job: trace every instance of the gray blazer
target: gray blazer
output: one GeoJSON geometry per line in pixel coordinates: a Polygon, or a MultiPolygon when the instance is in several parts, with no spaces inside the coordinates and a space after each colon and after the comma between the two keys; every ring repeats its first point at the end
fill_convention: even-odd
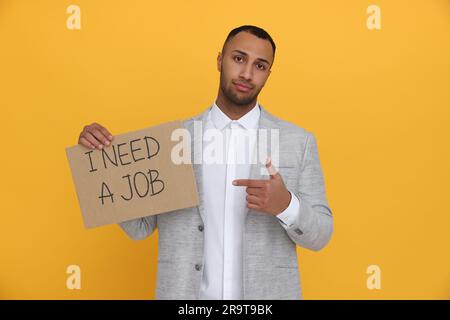
{"type": "MultiPolygon", "coordinates": [[[[333,217],[326,198],[324,181],[319,159],[316,140],[313,134],[297,126],[277,118],[269,113],[261,106],[259,129],[279,129],[279,171],[288,189],[299,198],[300,208],[294,223],[285,229],[275,216],[250,210],[247,215],[245,223],[243,257],[243,287],[244,299],[302,299],[302,295],[297,256],[296,245],[316,251],[322,249],[329,241],[333,232],[333,217]]],[[[157,227],[159,235],[156,299],[198,299],[203,269],[203,247],[204,243],[203,222],[204,215],[201,164],[193,163],[200,200],[199,206],[123,222],[119,224],[130,238],[137,240],[147,238],[157,227]]],[[[203,121],[203,129],[209,109],[203,114],[185,121],[184,126],[191,132],[192,144],[196,143],[200,137],[194,137],[194,120],[203,121]]],[[[267,179],[268,177],[260,174],[260,163],[252,165],[251,179],[267,179]]],[[[199,149],[192,148],[192,161],[197,155],[199,149]]]]}

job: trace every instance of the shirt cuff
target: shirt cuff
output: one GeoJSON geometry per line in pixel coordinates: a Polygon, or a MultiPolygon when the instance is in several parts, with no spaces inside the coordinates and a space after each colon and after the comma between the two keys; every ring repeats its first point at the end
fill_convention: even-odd
{"type": "Polygon", "coordinates": [[[298,214],[300,207],[299,199],[291,192],[289,191],[291,195],[291,199],[290,203],[286,209],[282,212],[276,216],[280,221],[282,223],[287,227],[291,227],[295,220],[295,219],[298,214]]]}

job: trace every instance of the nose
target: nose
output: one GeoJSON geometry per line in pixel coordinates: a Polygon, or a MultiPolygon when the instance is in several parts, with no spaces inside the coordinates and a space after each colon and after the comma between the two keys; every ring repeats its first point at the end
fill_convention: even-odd
{"type": "Polygon", "coordinates": [[[252,65],[251,63],[246,63],[242,68],[241,70],[240,77],[248,82],[250,82],[252,79],[253,74],[252,65]]]}

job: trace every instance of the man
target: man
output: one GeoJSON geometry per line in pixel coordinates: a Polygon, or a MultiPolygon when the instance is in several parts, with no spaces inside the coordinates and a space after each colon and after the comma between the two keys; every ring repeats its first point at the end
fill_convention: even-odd
{"type": "MultiPolygon", "coordinates": [[[[217,58],[217,67],[220,74],[220,83],[218,95],[214,104],[201,115],[185,121],[184,125],[193,137],[193,143],[202,142],[205,146],[202,151],[204,159],[210,138],[206,137],[207,130],[213,129],[224,135],[226,160],[224,163],[193,164],[200,198],[200,206],[123,222],[119,225],[133,239],[144,239],[158,227],[159,234],[158,269],[156,299],[302,299],[296,249],[296,245],[317,251],[324,247],[330,240],[333,230],[332,212],[328,206],[315,136],[301,128],[272,116],[256,100],[268,78],[274,59],[276,46],[269,34],[261,28],[246,25],[232,30],[225,41],[222,51],[217,58]],[[261,166],[250,162],[238,163],[228,160],[242,155],[235,142],[246,138],[249,131],[256,130],[276,130],[279,136],[278,145],[279,167],[275,168],[269,159],[266,166],[269,178],[261,172],[261,166]],[[202,124],[203,134],[199,137],[194,136],[194,121],[202,124]]],[[[95,123],[85,127],[79,138],[79,143],[89,148],[102,149],[110,144],[113,136],[102,126],[95,123]]],[[[256,145],[249,142],[245,151],[250,151],[249,158],[255,155],[256,145]]]]}

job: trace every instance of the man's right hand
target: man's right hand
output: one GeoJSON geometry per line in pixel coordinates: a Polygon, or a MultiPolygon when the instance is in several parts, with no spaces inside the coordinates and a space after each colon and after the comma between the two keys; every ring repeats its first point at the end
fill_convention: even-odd
{"type": "Polygon", "coordinates": [[[85,126],[80,134],[79,138],[78,143],[88,148],[93,149],[97,149],[101,150],[105,147],[109,146],[113,138],[113,137],[109,131],[98,123],[93,123],[90,125],[85,126]]]}

